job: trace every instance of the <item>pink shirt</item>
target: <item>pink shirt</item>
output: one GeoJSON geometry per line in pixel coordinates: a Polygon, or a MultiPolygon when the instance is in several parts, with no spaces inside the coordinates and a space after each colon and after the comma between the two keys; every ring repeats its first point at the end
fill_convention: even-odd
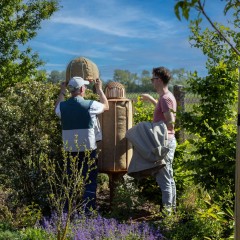
{"type": "MultiPolygon", "coordinates": [[[[175,120],[177,105],[176,100],[173,94],[169,91],[168,92],[162,95],[161,95],[155,108],[154,113],[153,122],[155,122],[162,121],[166,123],[166,118],[165,120],[164,114],[165,112],[169,112],[169,110],[172,110],[174,113],[174,122],[175,120]]],[[[174,138],[174,132],[175,134],[174,128],[170,129],[168,127],[168,132],[170,140],[173,136],[174,138]]]]}

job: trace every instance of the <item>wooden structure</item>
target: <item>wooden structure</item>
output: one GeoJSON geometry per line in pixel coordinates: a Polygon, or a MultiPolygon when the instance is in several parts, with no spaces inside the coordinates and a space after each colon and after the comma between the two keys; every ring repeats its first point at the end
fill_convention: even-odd
{"type": "Polygon", "coordinates": [[[131,100],[125,98],[125,91],[124,87],[120,83],[110,82],[106,87],[104,91],[108,100],[109,106],[109,110],[104,112],[99,118],[102,130],[103,140],[99,145],[100,151],[98,161],[99,172],[106,173],[109,175],[110,183],[109,181],[110,189],[110,200],[112,200],[115,186],[118,181],[122,180],[123,175],[127,172],[128,166],[132,157],[132,147],[130,143],[125,136],[127,130],[131,128],[133,123],[132,119],[132,115],[133,109],[131,100]]]}

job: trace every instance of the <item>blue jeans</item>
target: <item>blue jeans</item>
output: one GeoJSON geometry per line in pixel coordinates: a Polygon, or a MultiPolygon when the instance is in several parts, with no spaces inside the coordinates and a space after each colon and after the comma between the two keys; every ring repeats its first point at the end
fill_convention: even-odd
{"type": "MultiPolygon", "coordinates": [[[[96,150],[92,150],[90,154],[90,160],[91,158],[94,162],[90,165],[88,160],[88,156],[85,156],[85,152],[78,152],[80,153],[75,152],[71,152],[72,157],[74,157],[78,154],[78,168],[79,172],[83,163],[83,169],[82,167],[81,173],[84,179],[84,181],[88,175],[88,181],[85,183],[84,192],[82,199],[76,199],[76,201],[83,201],[84,209],[85,212],[88,213],[90,209],[95,209],[96,207],[96,198],[97,182],[97,178],[98,172],[96,154],[96,150]]],[[[67,170],[67,174],[71,175],[70,159],[72,158],[68,158],[67,170]]],[[[65,210],[69,209],[67,208],[68,205],[66,202],[65,210]]]]}
{"type": "Polygon", "coordinates": [[[168,209],[171,208],[175,209],[176,207],[176,187],[175,182],[173,176],[173,166],[172,168],[173,163],[174,155],[177,143],[175,137],[169,140],[168,141],[168,145],[169,151],[167,155],[164,159],[166,162],[166,166],[160,169],[158,173],[155,175],[156,179],[157,182],[161,190],[162,194],[162,203],[164,207],[168,209]]]}

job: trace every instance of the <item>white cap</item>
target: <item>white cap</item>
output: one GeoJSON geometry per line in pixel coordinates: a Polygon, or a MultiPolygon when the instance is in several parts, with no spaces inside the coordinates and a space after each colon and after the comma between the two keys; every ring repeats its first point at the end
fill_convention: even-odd
{"type": "Polygon", "coordinates": [[[89,81],[85,81],[83,78],[79,77],[74,77],[72,78],[71,78],[68,84],[68,85],[70,89],[71,90],[78,89],[82,87],[84,85],[88,85],[89,83],[89,81]]]}

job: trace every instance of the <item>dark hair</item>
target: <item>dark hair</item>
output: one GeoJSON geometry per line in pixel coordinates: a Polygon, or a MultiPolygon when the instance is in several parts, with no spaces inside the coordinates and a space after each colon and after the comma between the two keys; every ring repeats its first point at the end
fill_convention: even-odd
{"type": "Polygon", "coordinates": [[[167,68],[163,67],[156,67],[158,68],[153,68],[152,74],[157,77],[161,78],[161,79],[166,86],[169,82],[171,78],[171,74],[169,70],[167,68]]]}

